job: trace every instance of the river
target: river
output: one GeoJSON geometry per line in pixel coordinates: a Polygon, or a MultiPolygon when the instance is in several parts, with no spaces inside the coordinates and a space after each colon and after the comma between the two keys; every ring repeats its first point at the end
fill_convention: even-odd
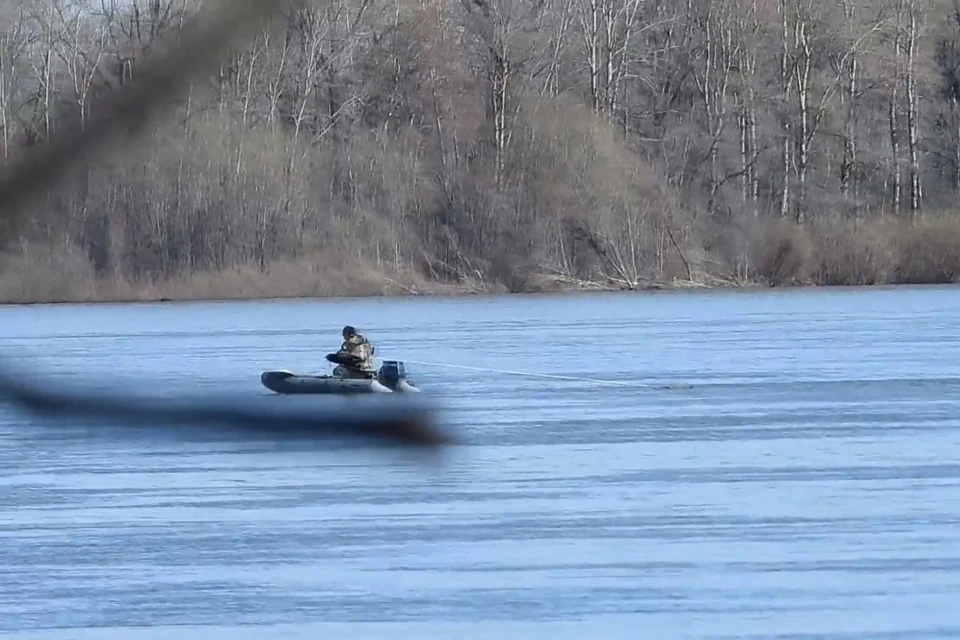
{"type": "Polygon", "coordinates": [[[221,393],[267,396],[258,379],[262,369],[325,371],[343,324],[353,324],[376,344],[378,357],[405,360],[411,376],[464,440],[439,462],[425,466],[364,447],[169,428],[62,428],[2,406],[0,415],[0,632],[24,638],[360,638],[532,638],[891,639],[960,638],[960,491],[960,289],[924,288],[289,301],[232,303],[0,307],[0,354],[33,363],[55,379],[77,379],[100,385],[124,381],[156,395],[221,393]]]}

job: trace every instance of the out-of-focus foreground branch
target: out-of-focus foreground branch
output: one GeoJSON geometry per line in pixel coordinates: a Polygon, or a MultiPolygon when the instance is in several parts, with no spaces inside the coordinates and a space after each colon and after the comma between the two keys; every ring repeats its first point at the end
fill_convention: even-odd
{"type": "MultiPolygon", "coordinates": [[[[153,43],[131,82],[92,97],[89,106],[59,126],[53,136],[25,149],[19,158],[11,158],[0,177],[0,241],[5,249],[33,214],[31,204],[97,151],[106,152],[129,143],[164,108],[172,105],[191,81],[215,70],[226,47],[236,39],[251,33],[283,5],[282,0],[235,0],[209,5],[191,20],[167,31],[162,39],[153,43]]],[[[302,433],[306,429],[319,436],[374,438],[408,445],[435,446],[448,439],[431,424],[431,414],[422,407],[402,406],[366,411],[318,411],[317,406],[263,405],[226,399],[220,402],[183,402],[167,399],[159,402],[125,394],[105,393],[76,389],[71,391],[4,367],[0,375],[0,396],[27,410],[66,419],[100,419],[126,422],[165,422],[259,426],[279,432],[292,428],[302,433]]]]}

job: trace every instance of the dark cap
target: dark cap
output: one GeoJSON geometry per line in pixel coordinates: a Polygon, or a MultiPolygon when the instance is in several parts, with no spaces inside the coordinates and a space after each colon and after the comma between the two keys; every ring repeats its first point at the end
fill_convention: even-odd
{"type": "Polygon", "coordinates": [[[348,326],[344,326],[342,333],[345,335],[350,336],[356,335],[356,330],[353,326],[347,325],[348,326]]]}

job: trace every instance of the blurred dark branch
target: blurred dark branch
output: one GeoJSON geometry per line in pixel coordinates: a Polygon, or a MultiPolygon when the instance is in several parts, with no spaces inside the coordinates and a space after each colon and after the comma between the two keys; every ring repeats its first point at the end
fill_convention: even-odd
{"type": "MultiPolygon", "coordinates": [[[[164,40],[147,58],[131,83],[95,98],[88,113],[93,114],[82,127],[78,116],[61,124],[56,135],[28,148],[19,159],[12,160],[0,175],[0,206],[3,216],[0,232],[0,249],[5,248],[25,225],[31,201],[47,192],[73,168],[117,138],[141,133],[155,114],[182,95],[192,79],[215,71],[222,55],[235,38],[253,33],[269,16],[281,8],[281,0],[232,0],[215,10],[209,9],[180,28],[167,30],[164,40]]],[[[189,402],[166,399],[158,401],[127,394],[109,394],[49,387],[8,370],[0,372],[0,396],[29,411],[70,420],[93,418],[111,421],[159,423],[223,424],[269,428],[307,430],[318,436],[368,437],[410,445],[436,446],[447,440],[430,422],[430,415],[422,409],[400,407],[388,412],[379,407],[369,412],[318,411],[316,406],[289,406],[265,408],[233,399],[220,402],[189,402]]]]}
{"type": "Polygon", "coordinates": [[[34,197],[49,189],[70,169],[120,135],[141,133],[149,119],[174,102],[186,89],[192,79],[211,72],[216,68],[221,54],[236,37],[248,33],[279,8],[284,0],[232,0],[228,8],[216,12],[208,10],[202,16],[184,24],[182,28],[169,30],[160,54],[155,54],[144,63],[133,82],[93,99],[89,110],[92,115],[82,128],[79,114],[74,114],[60,126],[58,135],[28,148],[20,159],[12,161],[0,175],[0,203],[7,221],[0,240],[5,246],[23,225],[26,205],[34,197]]]}
{"type": "Polygon", "coordinates": [[[8,368],[7,373],[0,373],[0,396],[12,401],[22,408],[40,416],[78,420],[98,419],[108,422],[122,422],[126,425],[145,424],[180,424],[192,427],[221,426],[243,428],[276,435],[304,435],[342,439],[374,440],[398,444],[442,445],[448,443],[448,438],[434,427],[431,413],[424,408],[407,402],[385,403],[395,405],[388,409],[381,403],[355,407],[350,413],[318,407],[315,403],[308,406],[290,404],[279,398],[278,404],[263,402],[274,398],[257,398],[239,399],[235,397],[180,399],[120,396],[87,390],[69,390],[59,383],[57,392],[44,391],[42,380],[30,384],[26,375],[12,375],[8,368]]]}

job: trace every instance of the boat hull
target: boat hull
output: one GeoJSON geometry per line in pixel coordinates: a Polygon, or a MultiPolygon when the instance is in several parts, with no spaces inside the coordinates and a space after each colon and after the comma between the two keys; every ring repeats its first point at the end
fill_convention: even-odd
{"type": "Polygon", "coordinates": [[[347,395],[381,393],[416,393],[420,390],[406,380],[399,380],[389,386],[379,379],[351,379],[328,375],[300,375],[287,371],[264,371],[261,375],[261,382],[264,387],[278,394],[289,395],[311,394],[316,395],[347,395]]]}

